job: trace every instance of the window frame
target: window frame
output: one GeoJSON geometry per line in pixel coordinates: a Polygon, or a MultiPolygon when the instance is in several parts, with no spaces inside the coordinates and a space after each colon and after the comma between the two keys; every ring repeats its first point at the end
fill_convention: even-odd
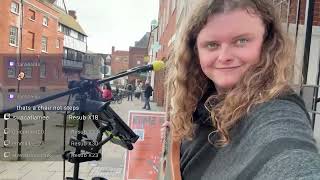
{"type": "Polygon", "coordinates": [[[49,18],[46,16],[43,17],[42,25],[45,25],[43,26],[48,27],[49,22],[49,18]]]}
{"type": "Polygon", "coordinates": [[[48,52],[48,37],[44,36],[42,36],[41,41],[41,51],[44,52],[48,52]],[[44,40],[46,40],[45,43],[44,45],[44,40]]]}
{"type": "Polygon", "coordinates": [[[25,66],[24,69],[25,78],[29,78],[28,79],[32,78],[32,74],[33,70],[32,66],[25,66]]]}
{"type": "Polygon", "coordinates": [[[36,20],[36,11],[32,9],[29,9],[29,12],[31,12],[31,17],[30,15],[29,20],[34,21],[36,20]]]}
{"type": "Polygon", "coordinates": [[[35,47],[35,33],[30,31],[28,33],[32,35],[32,37],[31,44],[32,42],[30,49],[33,49],[34,51],[35,47]]]}
{"type": "Polygon", "coordinates": [[[61,45],[60,39],[57,39],[56,42],[56,48],[59,49],[60,47],[60,43],[61,45]]]}
{"type": "Polygon", "coordinates": [[[10,26],[9,33],[9,45],[17,47],[19,43],[19,41],[18,36],[19,38],[18,31],[19,33],[18,27],[12,26],[10,26]],[[16,42],[13,43],[11,42],[12,40],[16,42]],[[15,30],[15,32],[12,32],[12,30],[15,30]],[[14,33],[16,34],[13,34],[14,33]]]}
{"type": "Polygon", "coordinates": [[[17,76],[17,71],[15,70],[17,70],[16,66],[11,66],[13,67],[9,66],[7,70],[7,77],[10,78],[16,78],[17,76]],[[9,73],[10,71],[10,75],[9,73]]]}
{"type": "Polygon", "coordinates": [[[20,4],[15,1],[12,1],[10,7],[10,11],[15,14],[19,15],[20,11],[20,4]],[[16,5],[16,10],[15,8],[14,10],[15,7],[13,7],[13,5],[16,5]]]}
{"type": "Polygon", "coordinates": [[[78,40],[82,41],[83,42],[84,42],[84,38],[85,36],[80,33],[78,33],[78,40]]]}
{"type": "Polygon", "coordinates": [[[44,62],[40,62],[40,78],[43,78],[41,79],[46,78],[47,73],[46,70],[46,63],[44,62]]]}
{"type": "Polygon", "coordinates": [[[62,33],[65,35],[70,36],[71,32],[71,31],[72,30],[67,27],[62,25],[62,33]]]}

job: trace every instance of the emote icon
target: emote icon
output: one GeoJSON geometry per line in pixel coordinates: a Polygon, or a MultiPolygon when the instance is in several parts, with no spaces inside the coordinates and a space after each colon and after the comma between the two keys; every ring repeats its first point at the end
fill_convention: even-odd
{"type": "Polygon", "coordinates": [[[17,78],[19,81],[23,80],[25,77],[25,73],[24,72],[20,72],[17,78]]]}

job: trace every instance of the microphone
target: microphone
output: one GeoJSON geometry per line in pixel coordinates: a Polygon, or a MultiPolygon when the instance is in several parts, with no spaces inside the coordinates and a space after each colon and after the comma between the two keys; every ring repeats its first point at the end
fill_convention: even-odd
{"type": "Polygon", "coordinates": [[[152,69],[150,70],[159,71],[165,68],[165,63],[163,61],[159,60],[155,61],[150,65],[152,65],[152,69]]]}
{"type": "Polygon", "coordinates": [[[165,66],[164,62],[160,60],[157,60],[153,62],[154,63],[148,64],[143,66],[135,67],[124,72],[133,72],[131,71],[138,72],[144,72],[153,70],[154,71],[159,71],[165,68],[165,66]]]}
{"type": "Polygon", "coordinates": [[[164,62],[160,60],[156,60],[151,64],[149,64],[142,66],[135,67],[122,72],[120,72],[114,76],[101,80],[100,80],[96,83],[100,84],[111,81],[112,80],[128,75],[134,73],[138,73],[150,71],[150,70],[159,71],[165,68],[165,64],[164,62]]]}

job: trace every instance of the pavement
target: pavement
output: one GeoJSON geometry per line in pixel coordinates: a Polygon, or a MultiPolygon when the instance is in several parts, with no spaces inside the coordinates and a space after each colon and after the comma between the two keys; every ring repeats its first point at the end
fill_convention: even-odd
{"type": "MultiPolygon", "coordinates": [[[[58,180],[63,179],[63,161],[21,161],[12,160],[8,161],[1,161],[0,166],[0,180],[58,180]]],[[[79,178],[89,180],[93,177],[98,176],[104,177],[110,180],[122,180],[124,175],[124,166],[125,156],[126,150],[118,145],[113,144],[109,142],[102,147],[102,159],[99,161],[84,162],[80,164],[79,178]]],[[[124,98],[121,104],[111,104],[111,106],[123,120],[128,121],[128,113],[130,110],[141,111],[147,111],[142,109],[143,105],[144,105],[142,101],[134,98],[134,101],[128,101],[124,98]]],[[[73,164],[66,161],[65,168],[65,177],[73,177],[73,164]]],[[[151,107],[151,111],[163,111],[163,107],[159,107],[154,102],[150,102],[151,107]]],[[[55,135],[62,135],[56,129],[55,135]]],[[[54,147],[54,144],[50,146],[54,147]]],[[[54,134],[52,132],[52,137],[54,134]]]]}

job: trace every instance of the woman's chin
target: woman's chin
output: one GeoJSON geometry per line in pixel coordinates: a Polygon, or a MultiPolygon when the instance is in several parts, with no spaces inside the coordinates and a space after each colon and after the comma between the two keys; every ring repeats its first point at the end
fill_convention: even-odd
{"type": "Polygon", "coordinates": [[[226,90],[233,88],[236,84],[236,82],[222,82],[220,83],[215,83],[215,84],[217,88],[217,89],[226,90]]]}

